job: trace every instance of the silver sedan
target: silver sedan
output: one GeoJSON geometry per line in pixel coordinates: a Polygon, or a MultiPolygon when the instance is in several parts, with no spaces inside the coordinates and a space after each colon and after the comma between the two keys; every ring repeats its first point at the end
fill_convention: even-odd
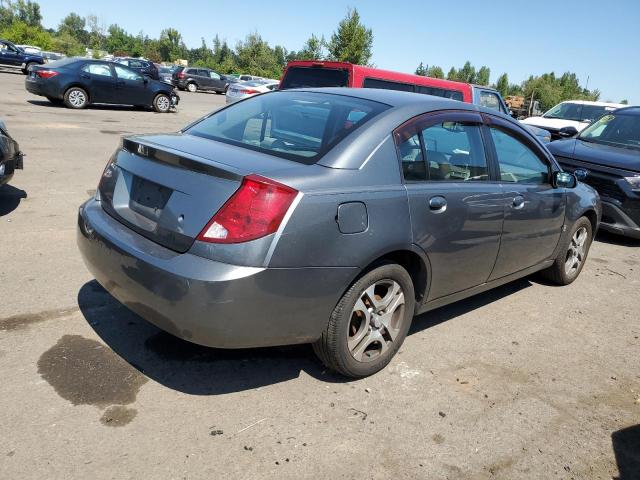
{"type": "Polygon", "coordinates": [[[272,91],[278,88],[279,82],[280,81],[268,79],[264,79],[260,80],[256,80],[236,83],[229,86],[226,95],[226,103],[232,103],[257,94],[272,91]]]}

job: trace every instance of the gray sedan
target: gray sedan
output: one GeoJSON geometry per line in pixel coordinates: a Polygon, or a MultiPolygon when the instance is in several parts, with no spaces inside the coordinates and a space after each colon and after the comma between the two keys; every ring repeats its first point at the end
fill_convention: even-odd
{"type": "Polygon", "coordinates": [[[90,272],[114,297],[139,315],[170,333],[196,343],[227,349],[310,342],[324,364],[349,377],[363,377],[385,367],[404,341],[414,316],[541,270],[558,285],[572,283],[582,270],[602,213],[597,193],[562,170],[538,139],[515,121],[493,110],[440,98],[396,91],[368,89],[311,89],[278,91],[233,104],[198,121],[178,133],[126,137],[105,167],[96,195],[79,208],[78,244],[90,272]]]}

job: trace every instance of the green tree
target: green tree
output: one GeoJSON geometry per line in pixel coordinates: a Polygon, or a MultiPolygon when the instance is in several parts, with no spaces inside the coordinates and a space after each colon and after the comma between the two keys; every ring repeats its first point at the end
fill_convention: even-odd
{"type": "Polygon", "coordinates": [[[63,53],[69,56],[79,56],[84,55],[85,51],[84,45],[79,42],[76,38],[66,31],[56,34],[53,38],[53,50],[63,53]]]}
{"type": "Polygon", "coordinates": [[[45,50],[50,50],[53,46],[53,39],[50,33],[46,32],[42,28],[30,25],[20,20],[14,20],[10,25],[0,30],[0,38],[5,39],[17,44],[24,44],[35,45],[45,50]]]}
{"type": "Polygon", "coordinates": [[[441,67],[437,66],[431,66],[427,69],[426,76],[434,78],[444,79],[445,77],[444,73],[441,67]]]}
{"type": "Polygon", "coordinates": [[[458,73],[454,67],[451,67],[447,74],[447,79],[450,80],[457,80],[458,74],[458,73]]]}
{"type": "Polygon", "coordinates": [[[161,31],[159,42],[159,52],[163,61],[174,61],[178,59],[183,59],[187,57],[187,50],[180,33],[175,28],[168,28],[161,31]]]}
{"type": "Polygon", "coordinates": [[[241,71],[261,76],[273,78],[279,76],[282,70],[273,51],[257,32],[255,32],[246,36],[245,40],[238,42],[236,49],[236,59],[238,67],[241,71]]]}
{"type": "Polygon", "coordinates": [[[416,69],[415,72],[416,75],[423,76],[427,76],[427,68],[424,67],[423,62],[420,62],[420,63],[416,69]]]}
{"type": "Polygon", "coordinates": [[[321,39],[314,34],[312,34],[310,38],[306,41],[301,50],[297,52],[296,59],[301,60],[320,60],[324,58],[324,47],[326,42],[323,37],[321,39]]]}
{"type": "Polygon", "coordinates": [[[60,35],[66,33],[71,36],[79,42],[85,45],[89,43],[89,33],[85,30],[86,24],[86,20],[77,14],[72,12],[65,17],[60,23],[58,27],[58,34],[60,35]]]}
{"type": "Polygon", "coordinates": [[[490,79],[490,70],[487,66],[482,66],[477,72],[475,76],[475,78],[473,82],[479,85],[489,85],[490,79]]]}
{"type": "Polygon", "coordinates": [[[9,0],[0,0],[0,30],[1,30],[9,26],[13,21],[15,17],[14,8],[13,3],[9,0]]]}
{"type": "Polygon", "coordinates": [[[624,99],[620,101],[621,104],[628,105],[628,103],[629,103],[627,99],[624,99]]]}
{"type": "Polygon", "coordinates": [[[367,64],[371,58],[372,54],[373,33],[371,29],[366,28],[360,21],[360,16],[356,9],[349,10],[345,18],[339,23],[337,31],[333,33],[330,41],[327,46],[330,58],[337,61],[344,61],[356,64],[367,64]]]}
{"type": "Polygon", "coordinates": [[[504,97],[506,97],[509,93],[509,82],[507,73],[503,73],[503,74],[499,76],[496,82],[495,87],[498,92],[504,97]]]}
{"type": "Polygon", "coordinates": [[[18,0],[14,5],[16,19],[32,27],[41,27],[42,16],[40,10],[40,5],[36,2],[29,0],[18,0]]]}

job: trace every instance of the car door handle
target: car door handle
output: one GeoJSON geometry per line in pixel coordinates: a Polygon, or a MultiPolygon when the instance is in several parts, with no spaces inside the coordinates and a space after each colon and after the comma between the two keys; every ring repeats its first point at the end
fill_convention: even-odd
{"type": "Polygon", "coordinates": [[[523,196],[519,195],[517,195],[513,200],[513,201],[512,205],[514,209],[522,209],[525,205],[525,200],[523,196]]]}
{"type": "Polygon", "coordinates": [[[434,196],[429,199],[429,209],[435,213],[441,213],[446,210],[447,202],[445,197],[441,196],[434,196]]]}
{"type": "Polygon", "coordinates": [[[86,74],[81,74],[80,77],[85,79],[89,79],[91,78],[90,75],[86,74]]]}

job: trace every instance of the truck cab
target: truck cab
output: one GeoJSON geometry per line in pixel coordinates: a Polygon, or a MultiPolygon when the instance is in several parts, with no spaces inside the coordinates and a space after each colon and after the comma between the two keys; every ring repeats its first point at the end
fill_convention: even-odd
{"type": "Polygon", "coordinates": [[[0,39],[0,67],[19,69],[25,74],[27,74],[30,68],[35,65],[43,65],[45,62],[44,58],[40,55],[27,53],[19,47],[8,41],[0,39]]]}

